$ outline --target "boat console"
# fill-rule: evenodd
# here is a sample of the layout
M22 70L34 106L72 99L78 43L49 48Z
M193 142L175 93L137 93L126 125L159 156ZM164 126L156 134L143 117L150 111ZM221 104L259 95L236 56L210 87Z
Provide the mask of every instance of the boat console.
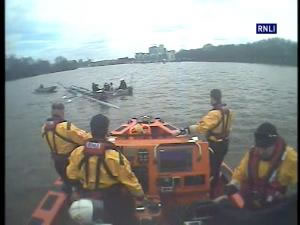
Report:
M132 169L140 182L147 197L150 201L160 205L157 209L158 215L162 214L167 215L176 206L183 206L192 204L195 200L209 200L210 180L209 181L210 172L208 143L195 139L191 139L187 136L177 137L174 135L178 129L174 126L161 120L160 118L143 117L141 118L133 118L116 129L111 132L110 140L115 143L130 162ZM156 216L151 211L147 210L147 206L138 206L137 213L141 220L146 215L153 218L155 221ZM148 133L140 135L131 135L131 130L138 124L151 129Z

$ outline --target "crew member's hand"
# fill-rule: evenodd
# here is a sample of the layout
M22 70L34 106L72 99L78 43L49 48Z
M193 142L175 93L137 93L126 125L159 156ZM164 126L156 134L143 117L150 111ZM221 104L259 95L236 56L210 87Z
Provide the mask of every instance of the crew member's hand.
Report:
M186 135L190 134L189 133L189 129L187 128L180 128L180 129L176 131L175 136Z

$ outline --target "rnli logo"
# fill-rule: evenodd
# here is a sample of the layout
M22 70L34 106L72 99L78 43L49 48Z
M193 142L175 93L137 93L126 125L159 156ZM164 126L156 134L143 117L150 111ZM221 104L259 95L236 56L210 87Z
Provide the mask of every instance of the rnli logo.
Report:
M87 141L86 146L87 148L92 149L100 149L101 145L100 143L88 142Z
M275 23L257 23L256 26L256 34L277 34L277 24Z

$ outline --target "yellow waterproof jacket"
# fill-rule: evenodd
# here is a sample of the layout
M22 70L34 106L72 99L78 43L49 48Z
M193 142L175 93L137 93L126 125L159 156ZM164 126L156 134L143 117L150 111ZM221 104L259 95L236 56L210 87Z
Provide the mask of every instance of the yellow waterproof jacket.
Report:
M194 133L206 134L208 140L218 142L223 140L224 136L228 136L232 128L233 113L230 109L228 115L224 114L224 117L222 114L221 110L211 110L195 125L190 126L189 129L192 133L196 132Z
M277 174L276 179L282 186L288 186L292 184L297 184L297 153L292 147L288 146L286 148L286 153L285 158L281 163L281 164L277 170ZM234 171L232 177L232 183L233 183L239 186L240 185L244 184L247 180L248 176L248 167L249 153L248 151L241 161L239 165ZM266 176L268 171L270 167L270 162L261 160L258 166L258 178L262 178Z
M45 140L49 146L52 152L61 155L67 155L73 150L77 147L84 144L90 137L91 139L91 134L86 132L85 131L78 128L73 124L69 122L65 121L58 123L55 128L55 133L52 131L48 131L46 132L45 128L46 124L43 125L42 130L42 136Z
M131 167L129 162L124 155L112 149L110 149L105 151L105 157L104 159L109 170L114 177L110 176L107 171L104 167L102 162L100 168L99 179L99 183L97 186L100 188L107 188L115 184L120 183L127 187L127 188L134 196L139 197L144 195L142 188L135 175L131 170ZM84 166L80 167L80 164L84 157L84 146L80 146L74 150L71 154L69 158L69 164L66 170L67 177L71 180L77 180L81 183L83 188L90 190L95 190L96 186L96 165L98 160L98 156L91 156L89 159L89 163L88 180L86 180L86 172ZM121 156L124 164L120 163L120 158Z

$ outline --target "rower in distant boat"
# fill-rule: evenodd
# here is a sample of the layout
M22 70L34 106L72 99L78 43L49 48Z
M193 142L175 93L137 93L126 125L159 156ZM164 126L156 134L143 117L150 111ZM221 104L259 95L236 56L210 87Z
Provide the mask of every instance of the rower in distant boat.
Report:
M95 92L99 91L100 90L98 86L98 84L92 83L92 91Z
M110 91L110 86L106 81L103 87L104 91Z
M120 84L118 88L119 89L123 89L123 90L127 89L127 85L124 79L122 79L124 78L120 79Z
M114 91L113 84L114 83L110 82L110 91Z

